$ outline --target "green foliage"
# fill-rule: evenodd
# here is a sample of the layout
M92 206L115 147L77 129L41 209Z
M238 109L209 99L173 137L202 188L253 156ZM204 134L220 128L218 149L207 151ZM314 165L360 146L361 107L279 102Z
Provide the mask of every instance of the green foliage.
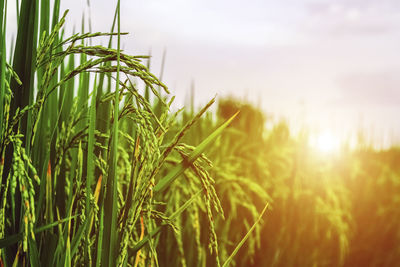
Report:
M210 234L214 251L218 251L211 208L223 212L211 180L200 166L206 157L202 154L231 122L232 118L212 133L196 148L177 143L185 133L212 104L214 99L171 141L163 139L175 117L169 110L172 99L166 104L168 89L142 62L147 56L131 56L120 50L120 30L119 1L116 10L117 33L78 33L66 38L61 34L67 11L58 22L59 1L53 7L53 22L50 27L50 2L45 1L21 1L18 32L12 67L5 62L6 47L2 46L1 89L2 112L0 149L2 162L0 173L2 179L0 212L1 216L0 227L0 262L2 266L20 265L43 266L132 266L136 264L158 264L157 250L160 232L178 231L173 221L192 205L204 205L208 208L211 228ZM197 182L193 189L197 192L195 196L181 196L184 203L166 211L158 200L171 185L186 169L194 169ZM171 151L181 151L183 159L176 169L163 173L166 158ZM88 40L101 36L117 37L118 43L117 48L87 45ZM145 85L148 91L145 98L140 92L140 85ZM156 108L149 102L150 91L155 96ZM7 26L2 18L2 37Z
M208 113L213 99L195 114L193 95L188 111L170 112L172 102L167 87L149 69L150 57L129 55L120 49L120 42L124 35L120 29L119 0L110 33L85 33L83 24L81 32L65 38L62 30L67 12L60 18L58 0L50 7L50 0L17 2L18 31L15 45L7 63L5 36L7 1L1 1L0 114L0 178L0 266L275 266L393 266L400 262L399 202L400 178L400 150L377 151L362 146L354 151L344 151L337 157L325 158L310 150L306 136L293 137L284 121L268 130L264 127L266 116L252 105L229 99L220 100L217 114ZM93 45L97 37L109 37L109 47ZM113 37L117 39L117 48L111 46Z
M352 151L343 151L337 156L326 157L315 152L308 145L307 137L301 135L297 138L292 138L285 122L278 123L269 131L263 127L265 117L258 109L231 99L220 100L218 113L220 119L224 119L241 109L239 116L206 153L214 167L208 169L210 175L215 181L215 189L219 196L224 211L225 219L217 218L214 229L218 237L220 261L225 262L231 253L237 253L229 265L244 266L390 266L399 261L398 246L400 242L396 226L399 219L397 214L398 188L400 181L398 162L400 151L396 149L379 152L361 147ZM162 236L162 245L159 254L160 262L172 262L174 266L180 266L184 260L186 266L212 266L216 263L205 253L206 249L201 242L205 237L200 226L207 224L206 208L200 205L191 207L187 214L175 222L182 230L180 236L165 232ZM209 114L187 133L183 141L188 143L194 142L209 134L209 129L217 122ZM185 172L185 183L175 184L173 191L178 193L167 195L168 202L167 207L172 207L191 188L192 174ZM249 231L250 227L258 218L258 212L267 200L271 204L261 224L257 224L242 249L235 251L236 246ZM182 114L182 120L175 128L181 128L189 114ZM171 158L170 165L176 164L177 160ZM375 247L375 242L379 242L379 248Z

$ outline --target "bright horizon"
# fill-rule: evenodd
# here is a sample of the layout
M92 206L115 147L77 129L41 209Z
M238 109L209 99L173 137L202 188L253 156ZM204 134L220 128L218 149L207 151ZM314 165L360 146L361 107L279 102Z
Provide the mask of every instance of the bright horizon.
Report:
M400 143L400 125L397 116L400 112L400 75L400 56L398 49L400 42L400 1L376 0L301 1L269 2L258 0L244 3L240 1L188 1L178 0L166 1L156 0L152 1L121 1L121 30L131 34L122 38L123 48L132 54L148 54L150 48L153 56L151 70L159 76L163 50L167 51L163 80L176 98L175 105L182 106L188 98L192 81L194 81L196 107L204 104L216 94L221 98L230 95L248 100L256 105L260 105L265 112L274 116L275 120L285 117L294 129L308 128L313 131L329 132L333 135L341 138L356 134L361 128L368 139L372 139L379 145L386 145L390 142ZM111 1L100 0L95 3L91 0L90 13L93 32L110 30L114 13L114 7ZM61 12L70 9L66 24L67 32L71 32L73 27L81 24L83 13L88 20L89 10L85 0L61 1ZM15 18L15 8L9 8L9 19Z

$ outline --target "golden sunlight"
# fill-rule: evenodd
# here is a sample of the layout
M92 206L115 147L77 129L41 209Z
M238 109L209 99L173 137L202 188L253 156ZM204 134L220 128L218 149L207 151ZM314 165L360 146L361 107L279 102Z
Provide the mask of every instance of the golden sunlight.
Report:
M311 138L310 142L311 146L321 152L326 153L330 153L337 152L340 148L340 142L339 138L334 135L330 132L323 132L321 133L316 135Z

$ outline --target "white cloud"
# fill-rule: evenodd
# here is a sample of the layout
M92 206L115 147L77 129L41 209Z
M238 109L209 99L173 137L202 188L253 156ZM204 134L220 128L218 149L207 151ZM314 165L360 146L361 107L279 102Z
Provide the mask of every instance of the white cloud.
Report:
M306 20L305 26L308 31L328 36L334 36L337 38L341 36L352 35L366 35L373 36L379 34L386 34L392 32L399 32L400 15L399 17L400 6L399 1L381 0L382 1L354 0L338 0L334 1L316 1L308 2L305 6L310 18Z
M339 110L338 121L351 127L361 111L368 118L373 118L376 127L383 129L398 119L393 110L399 105L397 87L400 81L390 77L398 73L384 74L386 70L398 70L400 59L398 49L400 45L400 0L297 0L275 1L255 0L251 1L229 0L140 0L134 1L124 0L122 4L122 29L132 34L123 38L124 47L134 53L145 53L152 47L154 58L152 62L153 70L158 74L163 47L167 47L167 61L164 80L178 98L177 102L183 101L192 79L196 81L196 100L203 104L217 92L221 95L234 94L241 97L247 94L255 103L262 94L265 110L274 112L278 116L298 113L298 109L289 107L302 100L311 110L307 115L313 123L327 123L326 118ZM92 12L94 31L108 31L112 22L115 7L108 1L92 0ZM78 26L86 2L81 0L64 0L62 5L71 9L70 19ZM372 109L361 107L374 104ZM384 109L384 105L392 107Z

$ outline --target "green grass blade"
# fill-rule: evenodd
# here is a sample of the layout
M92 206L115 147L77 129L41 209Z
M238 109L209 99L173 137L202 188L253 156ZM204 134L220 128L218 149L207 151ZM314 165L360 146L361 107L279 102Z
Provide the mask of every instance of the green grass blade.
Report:
M77 251L80 243L89 224L90 220L87 218L82 225L81 224L78 230L74 235L74 237L71 243L72 243L71 248L71 255L69 256L73 257Z
M30 99L33 94L33 70L36 53L36 43L37 25L36 21L37 13L37 2L35 1L23 0L21 4L21 11L16 44L13 60L13 68L20 78L22 82L21 86L12 79L10 85L15 94L14 101L11 108L12 110L10 115L14 115L17 108L22 108L28 105ZM21 122L21 133L25 134L27 126L27 119L23 118Z
M36 49L35 39L33 36L35 29L36 1L31 1L23 0L21 7L21 15L19 18L19 24L13 60L13 69L21 79L23 85L19 85L14 79L11 80L10 87L15 93L11 107L10 117L14 115L17 108L23 108L29 104L29 87L33 78L31 70L33 59ZM26 118L22 121L21 130L22 134L26 132Z
M34 230L34 233L37 234L50 229L64 223L76 218L79 215L75 215L56 221L46 225L39 227ZM2 239L0 239L0 249L10 246L22 240L23 237L21 232L7 237Z
M41 266L39 258L39 252L36 243L35 239L34 241L30 235L28 238L29 252L30 266L35 267L39 267Z
M163 225L159 226L146 236L140 241L133 246L132 250L136 252L142 248L148 241L158 233L161 231L162 227L168 225L166 224L161 224ZM200 190L181 206L175 212L169 216L169 220L173 220L185 210L189 207L192 202L202 193L202 190Z
M60 4L60 0L56 0L54 1L53 12L52 24L52 28L53 30L55 26L59 21Z
M267 203L261 212L259 216L252 226L243 238L235 248L234 250L222 266L223 267L228 267L233 258L246 241L255 228L258 223L259 223L267 209L269 205L269 203Z
M0 136L2 135L3 131L4 109L5 86L5 82L6 76L5 77L6 67L6 45L5 41L6 33L7 8L5 0L1 0L0 3L0 7L2 11L0 15L0 36L1 40L0 41L1 43L0 48L1 46L0 57Z
M101 258L102 252L103 239L104 221L104 205L100 206L100 212L99 221L100 219L99 226L99 234L98 234L96 259L96 267L100 267L101 266L101 262L102 256Z
M118 237L117 232L117 220L118 212L117 214L118 204L118 186L119 186L117 170L118 146L118 128L119 120L118 122L119 114L119 91L120 69L120 19L120 0L118 0L117 5L118 12L117 25L118 36L117 41L117 66L116 81L117 79L114 105L115 103L114 110L113 139L112 152L112 156L111 169L113 172L112 176L113 180L113 184L112 191L113 189L112 210L111 224L110 247L110 253L109 266L115 266L115 261L116 257L115 254L117 250L117 241Z
M49 35L49 31L50 9L50 1L48 0L41 0L40 7L40 38L44 32L46 32L46 36Z
M19 26L20 9L20 7L19 0L16 0L16 8L17 22L17 26Z
M89 113L89 118L88 141L87 150L86 185L86 219L91 221L91 210L90 205L92 193L91 186L92 188L92 182L94 179L94 168L95 170L94 161L94 150L95 134L96 112L96 92L97 94L96 87L96 76L95 79L91 99L91 103ZM91 229L88 226L86 233L87 243L86 241L87 246L86 250L88 259L90 259L90 240L89 242Z
M118 0L117 5L118 14L117 21L118 40L117 45L117 62L116 85L114 101L114 119L112 129L112 137L110 166L108 174L107 182L106 197L104 205L104 215L107 220L105 221L104 230L103 244L106 248L103 251L103 264L106 266L115 266L116 264L117 241L118 237L117 232L117 221L118 181L117 168L118 146L118 129L119 107L119 95L120 61L120 1Z

